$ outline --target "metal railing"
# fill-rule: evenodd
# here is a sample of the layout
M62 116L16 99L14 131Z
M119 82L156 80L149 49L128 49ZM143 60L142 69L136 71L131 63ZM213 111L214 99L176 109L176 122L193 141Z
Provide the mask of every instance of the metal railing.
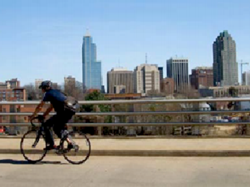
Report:
M250 98L223 98L209 99L205 98L207 99L164 99L159 99L141 100L111 100L113 101L107 100L89 101L79 101L79 104L85 105L90 104L96 105L103 104L143 104L162 103L191 103L210 102L221 102L240 101L250 101ZM0 101L0 105L8 104L9 105L30 105L39 104L39 101Z
M191 103L201 103L208 102L206 103L223 102L228 102L233 101L237 102L244 101L249 101L250 99L246 98L221 98L217 99L184 99L162 100L154 100L156 99L148 100L122 100L106 101L108 100L100 101L80 101L79 104L82 105L109 105L128 104L132 105L139 104L139 105L146 104L167 104L174 103L178 104ZM236 110L228 110L206 111L201 111L152 111L118 112L80 112L76 113L76 116L134 116L157 115L184 115L191 114L195 115L206 114L220 114L243 113L249 113L249 111L244 110L240 111ZM143 122L135 123L76 123L71 123L68 125L75 126L87 126L91 127L96 126L94 127L102 126L100 127L107 126L187 126L206 126L215 124L222 125L232 125L239 124L249 125L250 121L246 121L244 122L172 122L160 123L156 122L152 123L141 123ZM39 103L39 101L12 102L2 101L0 105L35 105ZM6 113L1 112L0 116L28 116L32 114L30 113L10 112ZM0 123L0 126L29 126L29 123ZM49 114L53 116L53 113Z

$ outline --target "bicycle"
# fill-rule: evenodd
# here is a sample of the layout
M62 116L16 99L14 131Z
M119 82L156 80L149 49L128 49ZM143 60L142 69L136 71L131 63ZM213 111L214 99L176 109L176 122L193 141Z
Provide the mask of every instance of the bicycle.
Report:
M27 161L34 164L43 160L47 153L47 151L45 148L47 144L44 129L45 127L43 118L40 116L37 117L31 120L31 123L32 129L26 132L23 136L20 143L20 149L22 154ZM74 164L81 164L85 162L89 157L91 152L91 144L87 136L84 134L78 131L73 131L69 132L68 130L65 130L60 140L60 144L56 150L57 155L63 155L64 157L69 163ZM40 127L38 127L32 122L36 119L38 119L39 123L41 123ZM69 146L69 142L74 146ZM42 136L43 141L40 141L40 140ZM78 159L83 157L84 155L84 159ZM81 140L78 144L76 141L78 141ZM85 140L85 144L83 143L84 141L83 140ZM32 139L35 137L35 140ZM76 159L76 161L74 160L72 159ZM74 141L73 139L74 136Z

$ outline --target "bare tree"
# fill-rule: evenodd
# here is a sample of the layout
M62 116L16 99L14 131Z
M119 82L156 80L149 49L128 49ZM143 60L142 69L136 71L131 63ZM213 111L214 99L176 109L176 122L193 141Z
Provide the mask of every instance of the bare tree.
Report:
M64 93L71 96L76 98L78 100L83 100L84 98L83 88L81 83L76 83L78 84L65 84L64 87Z
M25 85L24 87L26 91L27 98L25 99L30 100L38 100L42 98L42 91L41 93L38 89L37 90L33 84L27 84L29 85Z
M165 94L160 92L161 91L155 90L150 90L147 92L147 96L152 97L160 97L165 96Z
M180 84L180 88L177 94L176 95L175 93L176 97L189 99L196 99L200 98L200 94L199 91L188 85L182 86Z

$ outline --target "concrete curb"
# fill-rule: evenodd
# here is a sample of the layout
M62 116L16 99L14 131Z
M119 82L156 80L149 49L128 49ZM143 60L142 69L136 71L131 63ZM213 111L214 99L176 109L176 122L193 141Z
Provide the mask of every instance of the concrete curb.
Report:
M149 139L250 139L250 136L248 135L244 135L226 136L205 136L188 136L182 135L184 136L89 136L87 137L91 140L94 139L109 140L107 139L114 140L128 140L133 139L131 140ZM21 136L9 136L2 135L0 136L0 140L3 139L19 139L19 140L23 137ZM57 139L56 136L55 139Z
M92 150L91 152L91 156L130 156L151 157L246 157L250 156L250 151L246 150L223 150L219 151L213 150L206 151L198 150ZM20 150L16 149L0 149L0 154L21 154ZM57 155L52 151L51 151L46 154L53 155Z

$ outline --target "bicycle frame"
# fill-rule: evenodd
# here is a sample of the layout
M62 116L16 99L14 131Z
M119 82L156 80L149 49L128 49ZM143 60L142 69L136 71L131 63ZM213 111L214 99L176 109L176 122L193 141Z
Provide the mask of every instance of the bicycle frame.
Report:
M44 127L43 123L44 125L44 120L42 120L38 117L34 118L31 120L32 129L33 127L34 129L31 130L37 131L37 137L36 135L35 141L32 146L34 149L38 143L42 134L43 135L45 136L44 131ZM36 120L34 119L38 119L41 124L41 125L38 130L35 129L36 126L35 125L33 122L33 120ZM47 143L46 141L46 137L45 140L46 144Z
M39 142L41 136L43 135L47 146L46 134L44 132L44 119L42 119L42 118L38 116L38 117L32 119L31 122L32 127L34 131L37 131L37 135L35 139L35 141L32 146L34 149L36 146ZM61 141L66 140L66 141L71 143L75 146L76 146L75 142L72 140L71 136L70 136L68 131L65 131L62 135ZM33 120L36 120L34 119L38 119L38 120L41 124L41 125L38 130L36 128L35 130L36 126L33 122ZM60 153L60 152L62 148L62 147L63 146L59 145L58 153Z

